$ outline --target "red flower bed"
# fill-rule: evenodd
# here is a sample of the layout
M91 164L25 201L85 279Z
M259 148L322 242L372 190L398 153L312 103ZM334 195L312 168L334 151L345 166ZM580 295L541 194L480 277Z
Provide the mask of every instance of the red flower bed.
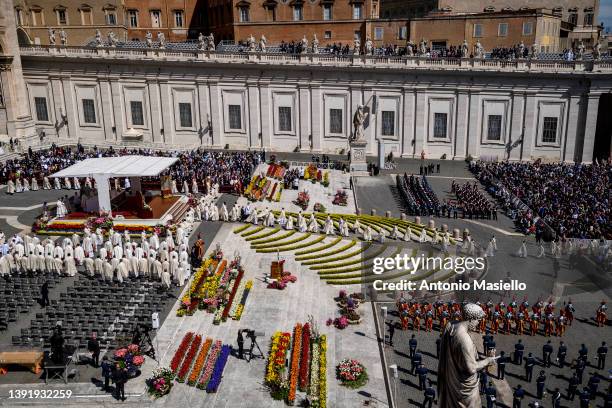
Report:
M189 372L192 363L200 346L202 338L200 335L196 335L186 356L183 362L179 372L176 379L180 382L184 382L185 378Z
M301 354L299 371L298 384L298 388L302 391L306 391L308 386L309 380L310 358L309 360L310 348L310 327L308 322L303 326L302 337L302 350Z
M298 379L299 363L301 351L302 331L302 327L301 323L297 323L294 330L293 343L290 372L289 383L289 387L287 400L290 405L293 405L296 397L296 391Z
M244 270L239 270L238 274L234 283L234 285L227 304L226 305L222 314L222 321L226 321L229 315L232 303L244 274Z
M185 335L174 355L172 360L170 364L170 368L175 375L190 344L194 335L193 331L185 334Z

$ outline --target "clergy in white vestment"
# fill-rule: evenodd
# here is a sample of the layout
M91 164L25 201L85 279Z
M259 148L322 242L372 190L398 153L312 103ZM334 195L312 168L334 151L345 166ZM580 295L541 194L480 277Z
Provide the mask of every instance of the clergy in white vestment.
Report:
M38 191L39 189L38 183L36 178L34 177L32 177L31 187L32 191Z
M85 253L83 249L80 244L77 244L77 245L74 250L74 258L76 262L78 265L82 265L85 258Z
M51 185L48 177L46 176L44 176L43 179L43 190L51 190Z
M55 179L54 177L54 186L55 190L60 190L61 188L60 179L56 177Z
M16 191L15 186L15 182L14 184L13 180L9 179L7 183L7 194L13 195Z
M86 272L90 277L94 277L95 273L95 263L93 259L88 257L84 259L84 264Z

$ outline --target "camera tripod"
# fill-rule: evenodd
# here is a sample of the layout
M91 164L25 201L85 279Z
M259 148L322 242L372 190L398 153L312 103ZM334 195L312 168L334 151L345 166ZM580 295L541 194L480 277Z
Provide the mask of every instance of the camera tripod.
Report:
M252 336L249 336L251 340L251 344L248 352L249 356L248 362L254 358L265 358L263 353L256 340L256 337ZM258 354L254 354L254 348L256 347L258 351Z

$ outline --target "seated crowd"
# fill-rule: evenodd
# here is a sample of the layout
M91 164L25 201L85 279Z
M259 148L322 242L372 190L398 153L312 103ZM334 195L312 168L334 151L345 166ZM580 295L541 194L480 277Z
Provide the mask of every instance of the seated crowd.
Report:
M542 220L557 232L560 236L569 238L612 239L612 223L610 205L610 187L612 183L612 166L608 163L587 165L581 164L544 164L539 162L527 163L511 163L507 162L493 163L471 162L470 168L493 195L499 199L524 233L536 232L538 224Z
M212 184L218 184L221 191L229 191L240 192L248 183L253 170L262 160L261 154L252 152L216 152L204 151L199 149L186 152L164 152L147 149L100 149L96 147L88 149L79 144L75 148L53 146L49 149L34 151L30 150L20 158L9 160L0 165L0 182L9 184L8 193L19 192L38 189L40 184L45 188L51 188L46 177L81 160L94 157L107 157L129 155L164 156L171 156L180 159L169 169L169 174L175 182L183 187L187 182L191 185L199 183L204 192L208 192Z
M453 179L451 186L451 193L456 194L457 204L462 212L462 218L491 219L496 219L495 205L488 200L477 186L475 181L472 185L468 182L461 184L457 183Z
M396 176L396 185L409 212L413 215L440 215L440 204L438 198L429 185L425 176L420 177L412 175L408 177L405 172L403 176Z

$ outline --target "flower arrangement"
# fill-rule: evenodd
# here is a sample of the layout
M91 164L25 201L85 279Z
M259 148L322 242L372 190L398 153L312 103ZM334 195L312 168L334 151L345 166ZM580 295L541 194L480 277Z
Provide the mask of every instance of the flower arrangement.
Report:
M266 176L269 177L281 180L284 178L285 173L287 169L283 165L277 164L270 164L268 168Z
M127 370L130 375L134 375L137 371L140 366L144 363L145 359L141 354L139 346L135 344L131 344L126 347L115 350L114 357L115 361L119 362L120 366L127 369Z
M309 204L310 198L310 197L307 191L303 191L298 193L298 197L294 203L300 207L303 209L301 210L306 210Z
M148 378L146 382L148 389L148 393L155 398L161 397L167 394L171 391L173 384L174 373L168 368L160 368L152 372L152 377Z
M326 408L327 386L326 377L327 371L326 356L327 346L326 335L321 335L319 339L320 348L319 361L319 408ZM316 377L316 372L311 375Z
M289 388L288 392L287 401L289 405L293 405L296 397L296 393L299 371L299 367L302 342L302 332L303 328L301 323L297 323L294 329L293 342L289 382Z
M308 395L314 400L318 399L319 394L320 382L319 372L320 356L320 347L319 342L315 340L312 342L312 346L310 366L311 377L310 381L310 385L308 389Z
M212 339L207 338L201 348L199 352L193 367L191 373L188 378L187 384L191 386L195 386L200 376L201 371L204 366L208 353L212 344Z
M273 199L273 201L278 202L280 202L281 196L284 189L283 185L281 184L276 194Z
M113 221L111 217L107 215L102 215L98 217L92 217L88 218L86 222L86 226L92 230L95 230L99 228L107 231L113 228Z
M206 393L212 393L216 392L220 384L222 377L223 372L230 353L231 349L229 345L223 345L219 356L214 367L211 377L206 387Z
M174 374L176 373L181 363L186 352L190 345L193 338L194 334L193 332L187 332L183 338L171 361L170 368Z
M303 325L302 336L302 347L301 352L298 381L298 389L301 391L306 391L308 386L309 377L310 359L309 361L310 353L310 338L311 334L309 322Z
M216 340L210 352L205 366L202 374L198 382L197 387L201 389L205 389L213 373L216 361L222 348L222 344L220 340Z
M199 348L202 339L202 335L196 335L193 340L186 356L177 375L177 381L184 382L186 377L190 370L193 361Z
M284 369L285 361L290 342L291 336L289 333L283 332L276 332L272 337L271 345L265 380L266 384L271 387L274 393L275 388L280 388L282 381L282 373Z
M312 164L311 164L306 167L306 168L304 172L304 179L309 180L314 180L316 181L318 171L316 165Z
M367 383L368 377L365 367L359 361L352 359L343 359L336 368L336 374L342 385L353 389L361 387Z
M321 180L320 180L322 185L325 187L328 187L330 183L329 178L329 171L325 171L323 175L323 179Z
M235 280L233 280L230 295L228 302L225 307L221 319L222 321L226 321L230 314L231 309L235 299L244 274L244 270L239 270L238 274Z
M313 210L316 212L325 213L326 211L326 209L324 205L318 202L314 204Z
M345 329L348 326L349 322L347 317L345 316L340 316L340 317L333 319L329 318L326 322L326 326L331 326L333 323L333 326L341 330Z
M343 206L347 206L348 198L348 196L346 192L342 190L338 190L336 193L332 202L335 205Z

